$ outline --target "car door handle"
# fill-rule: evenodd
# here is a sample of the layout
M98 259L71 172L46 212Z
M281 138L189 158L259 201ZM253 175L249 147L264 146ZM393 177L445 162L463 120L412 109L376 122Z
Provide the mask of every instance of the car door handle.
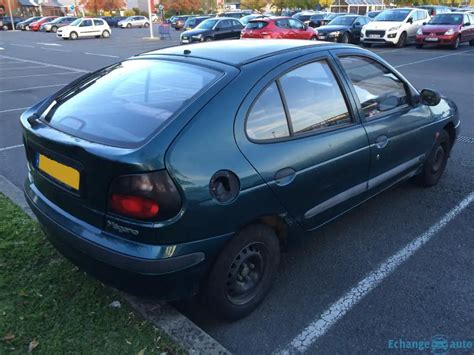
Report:
M288 167L280 170L275 173L274 177L275 183L279 186L284 186L288 185L294 180L296 176L296 171L293 169Z
M389 141L388 137L384 135L377 137L376 142L376 146L378 149L382 149L386 147Z

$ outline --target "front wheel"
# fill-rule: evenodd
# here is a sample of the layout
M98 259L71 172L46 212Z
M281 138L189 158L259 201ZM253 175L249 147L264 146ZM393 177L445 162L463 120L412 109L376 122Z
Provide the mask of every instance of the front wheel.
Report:
M455 40L451 46L451 49L455 49L454 50L458 49L458 48L460 44L460 38L458 35Z
M105 38L109 38L110 36L110 32L106 30L105 29L102 33L102 37Z
M398 41L395 46L398 48L401 48L405 46L407 41L407 34L408 33L404 32L400 35L400 37Z
M54 26L51 28L51 32L56 33L58 29L56 26Z
M423 186L430 187L436 185L439 181L446 167L448 158L451 146L449 134L443 129L440 133L436 142L424 164L422 172L417 176L418 182Z
M148 28L150 26L149 23L145 23L144 26L146 28Z
M348 44L349 42L349 36L347 32L344 32L340 40L340 43Z
M78 34L75 32L71 32L69 37L70 37L71 40L76 40L78 38Z
M204 289L204 295L209 307L221 318L229 320L236 320L244 317L252 312L263 300L270 288L277 273L280 257L279 241L273 229L263 224L255 224L247 227L242 230L225 246L212 267Z
M6 31L9 29L7 25L3 25L2 28L5 32Z
M129 25L128 23L126 27L129 29L133 26L129 23Z

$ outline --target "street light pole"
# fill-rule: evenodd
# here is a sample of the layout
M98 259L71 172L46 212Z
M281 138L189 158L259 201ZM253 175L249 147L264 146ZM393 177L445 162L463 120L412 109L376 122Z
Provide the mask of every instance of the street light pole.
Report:
M8 0L8 4L10 17L12 26L12 30L15 30L15 24L13 18L11 6L10 0Z
M154 38L153 33L153 27L152 14L151 1L154 1L152 0L147 0L148 4L149 17L150 27L149 25L150 31L150 38Z

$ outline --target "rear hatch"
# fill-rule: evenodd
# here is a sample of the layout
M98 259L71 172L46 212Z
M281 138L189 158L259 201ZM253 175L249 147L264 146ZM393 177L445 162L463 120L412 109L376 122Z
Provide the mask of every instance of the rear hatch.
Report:
M81 220L98 228L105 228L105 216L108 212L110 202L109 193L112 182L121 176L165 169L164 155L175 134L167 132L164 128L172 126L178 117L193 115L200 106L196 101L197 96L208 96L207 89L223 74L200 66L165 60L148 59L129 60L80 78L69 86L25 112L22 116L23 136L31 178L37 190L53 204ZM144 222L123 218L131 224ZM150 139L158 133L160 139Z

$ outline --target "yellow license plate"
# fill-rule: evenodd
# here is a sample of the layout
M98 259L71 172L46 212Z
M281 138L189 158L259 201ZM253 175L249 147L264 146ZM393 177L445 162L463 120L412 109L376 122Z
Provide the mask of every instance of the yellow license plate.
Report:
M60 182L76 190L79 190L80 182L80 175L79 171L71 167L58 162L43 155L39 153L38 160L38 168L42 171L49 175Z

